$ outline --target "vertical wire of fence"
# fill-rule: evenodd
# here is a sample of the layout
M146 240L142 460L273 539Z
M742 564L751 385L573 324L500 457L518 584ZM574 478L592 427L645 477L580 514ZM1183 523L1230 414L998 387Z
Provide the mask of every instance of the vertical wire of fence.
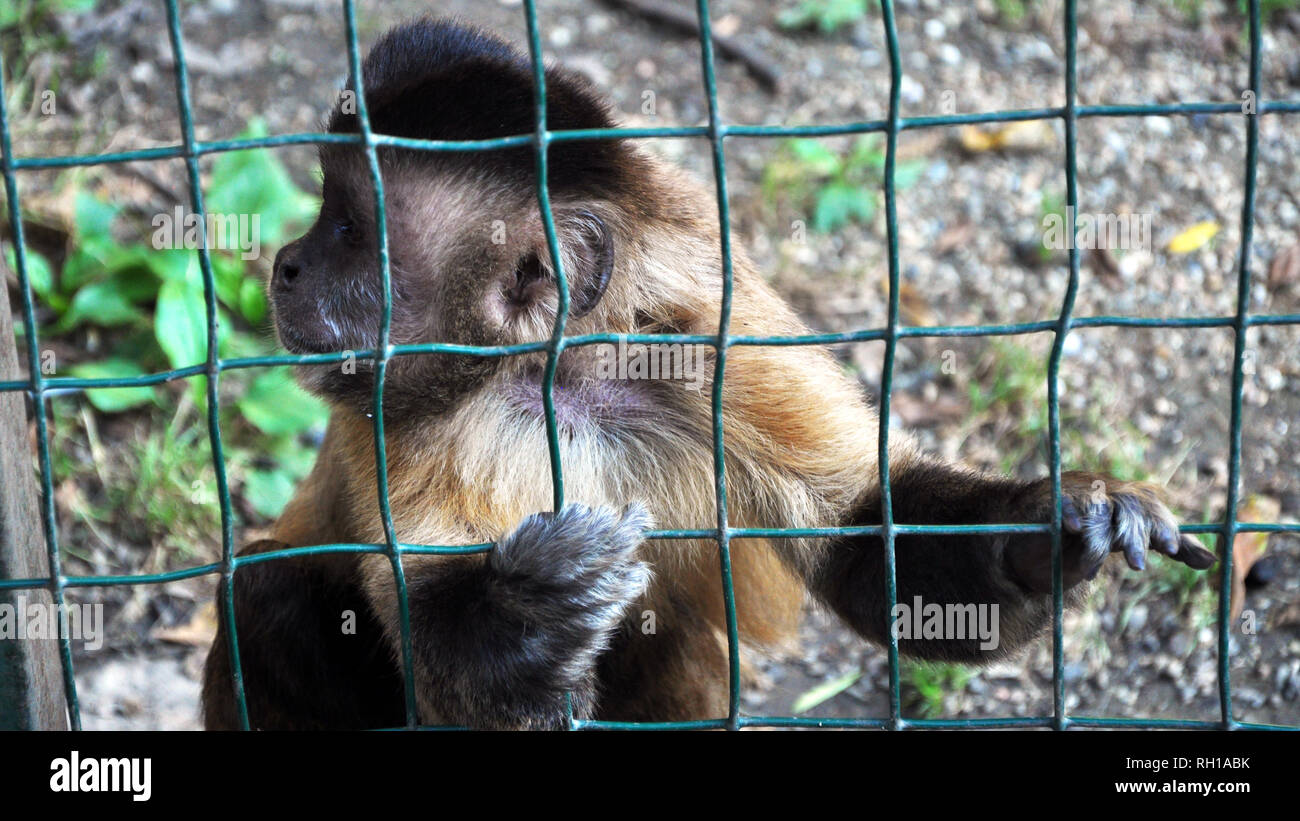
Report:
M484 553L494 545L420 545L400 543L390 507L383 407L386 370L393 357L432 354L497 357L544 352L543 402L555 510L566 503L553 389L558 359L566 348L592 344L665 342L710 345L716 353L711 410L717 519L715 528L649 531L647 539L716 541L723 589L729 677L727 715L695 721L617 722L568 717L570 729L627 729L785 727L815 726L852 728L1099 727L1297 729L1237 721L1232 712L1230 659L1232 542L1239 533L1300 533L1298 524L1239 522L1245 353L1250 327L1300 324L1300 314L1252 314L1249 307L1260 116L1300 114L1300 101L1265 101L1261 89L1262 46L1260 0L1249 0L1249 107L1237 102L1110 105L1078 104L1077 0L1064 3L1065 105L1058 107L904 118L900 114L901 51L893 0L879 0L891 78L887 118L834 125L777 126L726 124L720 111L708 1L696 0L708 122L705 126L548 130L544 63L536 0L523 2L534 87L534 132L502 138L458 141L397 138L372 132L364 93L354 0L342 0L351 88L356 94L359 134L304 133L206 142L196 138L178 0L165 0L182 136L179 145L95 155L15 157L0 61L0 158L21 297L28 379L0 382L0 390L25 393L34 411L43 528L50 570L48 578L0 578L0 590L47 589L60 609L71 587L158 584L206 575L218 576L240 724L249 727L233 601L234 576L242 566L297 556L337 552L380 553L388 558L398 596L406 729L419 728L408 597L402 556ZM216 290L206 240L197 243L207 326L207 352L202 364L140 376L111 378L46 377L40 367L40 340L22 220L19 171L181 158L186 166L192 207L202 231L206 225L199 158L218 152L326 142L355 144L364 150L375 199L383 307L376 349L353 354L374 367L373 424L378 500L385 541L379 544L335 544L235 555L234 522L219 421L219 377L224 370L290 365L341 363L349 353L222 358L218 355ZM1060 119L1065 128L1066 205L1078 205L1077 125L1080 118L1184 115L1245 115L1246 143L1236 310L1233 316L1146 317L1073 315L1081 271L1077 243L1070 243L1066 292L1056 319L992 325L902 326L899 321L900 261L895 173L898 136L907 130L1015 121ZM1234 335L1227 506L1222 522L1184 526L1182 532L1218 535L1221 560L1217 643L1220 716L1218 721L1069 715L1066 711L1063 636L1061 449L1059 375L1066 336L1073 330L1099 327L1160 328L1230 328ZM896 605L895 550L898 535L987 535L1001 533L1042 533L1052 538L1052 715L977 719L915 719L902 716L898 640L889 635L889 715L862 719L742 715L740 654L730 548L734 538L813 538L873 534L883 541L888 606ZM706 138L710 145L719 217L722 291L717 334L601 334L565 335L570 298L548 191L548 147L560 141L640 138ZM537 199L560 293L550 339L518 345L478 347L439 343L391 345L392 290L380 148L438 151L486 151L530 146L535 154ZM882 132L887 137L884 181L889 294L886 326L842 333L765 337L730 333L733 278L725 144L727 137L808 137ZM206 378L207 424L216 477L221 520L221 559L206 565L153 574L68 576L63 569L54 497L45 399L51 392L153 385L198 377ZM897 343L904 338L1015 335L1053 333L1047 371L1048 438L1053 510L1048 524L923 525L894 522L889 466L889 418ZM807 528L739 528L728 524L723 406L727 351L736 345L826 345L884 341L878 447L882 518L879 526ZM69 637L59 634L59 654L71 727L81 729L80 710Z

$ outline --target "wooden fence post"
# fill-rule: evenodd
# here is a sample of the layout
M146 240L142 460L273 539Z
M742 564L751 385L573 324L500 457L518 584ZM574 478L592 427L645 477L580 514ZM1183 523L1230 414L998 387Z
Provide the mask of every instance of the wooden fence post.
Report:
M24 396L20 391L0 391L0 579L44 577L49 574L45 541L40 519L37 487L33 471ZM68 724L57 641L50 639L22 639L0 635L0 730L30 729L67 730ZM0 382L23 378L19 368L6 281L7 268L0 260ZM25 618L25 608L37 604L48 608L53 599L47 588L0 591L0 605L11 607L14 621Z

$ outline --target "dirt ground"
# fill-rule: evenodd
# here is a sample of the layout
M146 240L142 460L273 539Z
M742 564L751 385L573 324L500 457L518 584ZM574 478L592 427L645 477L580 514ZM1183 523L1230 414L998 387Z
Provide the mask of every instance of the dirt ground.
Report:
M1083 119L1078 125L1079 211L1152 214L1152 246L1110 261L1085 254L1075 315L1222 317L1234 314L1245 160L1245 117L1198 116ZM1046 200L1064 198L1064 129L1057 121L1021 131L1006 150L969 151L957 127L908 131L899 140L900 159L920 161L919 180L898 194L904 323L922 325L1028 322L1057 316L1068 284L1065 257L1034 254ZM1081 447L1103 461L1125 457L1168 485L1184 521L1216 521L1226 502L1233 336L1230 328L1091 328L1070 333L1062 369L1062 410ZM1066 616L1067 708L1080 715L1218 719L1214 593L1206 583L1188 589L1118 572L1088 609ZM210 0L184 4L183 20L199 139L231 138L259 116L273 133L312 131L345 75L342 21L335 2ZM904 117L1064 105L1064 45L1058 0L1031 3L1023 21L1000 18L992 0L960 4L908 0L897 2ZM39 58L60 66L102 54L106 68L64 93L70 105L57 119L28 119L15 132L15 153L51 155L175 144L180 139L165 22L158 2L103 2L95 16L59 19L74 47ZM780 72L779 88L766 90L741 64L721 58L717 74L723 118L729 123L824 124L885 117L891 77L878 10L832 34L781 29L776 14L795 2L712 2L716 28L761 52ZM1108 0L1080 5L1078 93L1081 104L1239 100L1248 83L1241 19L1228 3L1208 2L1195 22L1175 3ZM213 580L208 578L149 588L80 591L111 603L107 648L76 658L86 726L101 728L195 728L198 683ZM762 194L763 170L779 157L777 141L738 138L728 141L727 160L735 235L815 329L837 331L884 326L886 265L883 219L797 240L791 225L808 214ZM707 120L697 41L597 1L540 2L546 53L584 73L609 93L627 125L699 125ZM1008 467L1006 442L1024 415L991 387L1007 352L984 338L902 341L896 364L893 424L913 428L928 449L984 467L1045 475L1045 448L1031 446ZM1267 326L1249 332L1242 454L1243 492L1277 502L1283 522L1300 518L1300 327ZM1232 673L1238 719L1300 724L1300 538L1278 535L1268 540L1274 580L1247 595L1259 632L1233 632ZM887 665L883 651L860 642L829 616L810 608L798 651L758 663L758 680L744 690L743 709L753 715L786 715L808 689L861 672L855 682L807 713L822 716L887 716ZM1300 117L1262 116L1250 311L1275 314L1300 313L1300 279L1276 260L1300 241ZM907 714L954 717L1045 715L1051 713L1051 647L1045 641L1024 656L979 671L904 670ZM1263 99L1300 99L1300 15L1286 11L1271 19L1264 34ZM434 6L523 40L524 18L520 3L452 0ZM710 179L709 146L704 140L655 140L650 148ZM836 349L869 391L878 392L883 345L866 343ZM402 0L361 10L363 40L430 5ZM1188 227L1207 220L1221 226L1215 239L1191 253L1170 253L1167 244ZM279 149L300 184L312 186L313 148ZM185 192L183 165L169 161L148 166L162 188ZM149 545L149 534L118 533L120 565L141 572L132 550ZM1044 360L1051 340L1044 333L1012 343ZM35 191L53 178L30 174ZM196 554L212 558L216 536Z

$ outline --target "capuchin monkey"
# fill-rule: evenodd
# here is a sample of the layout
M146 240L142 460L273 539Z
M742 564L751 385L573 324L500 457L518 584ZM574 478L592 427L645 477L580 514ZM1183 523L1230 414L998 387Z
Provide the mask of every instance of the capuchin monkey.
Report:
M389 360L383 401L391 511L399 542L436 545L497 543L483 554L404 556L419 722L491 728L561 728L574 717L662 722L725 716L728 686L724 600L716 541L645 540L649 528L708 529L716 526L711 397L715 353L707 349L698 380L679 379L673 369L610 371L608 345L567 348L559 359L552 392L568 506L549 514L552 496L542 385L546 356L407 355ZM391 342L498 346L547 340L556 318L559 294L537 200L534 148L435 153L380 147L392 281ZM549 190L570 298L567 332L717 334L723 283L716 201L705 186L625 140L554 142L549 149ZM390 560L381 553L329 553L242 565L234 575L235 618L250 725L267 729L398 727L405 722L399 606ZM729 348L722 397L729 524L740 527L802 528L881 523L876 413L857 384L820 346L745 346ZM369 52L361 72L373 131L408 138L472 141L534 132L532 64L525 53L495 36L454 21L424 19L392 29ZM383 305L372 188L364 150L353 144L321 145L324 196L317 222L277 255L269 287L279 339L294 354L376 349ZM1041 634L1051 619L1051 538L1045 534L907 535L896 538L897 601L941 605L997 605L999 643L987 649L978 637L900 638L900 652L918 658L980 663L1012 653ZM869 641L888 641L885 557L881 537L734 539L731 553L738 627L745 648L778 647L791 636L808 593ZM300 380L333 408L316 465L266 539L245 547L244 556L287 547L384 542L372 432L374 364L304 366ZM1068 605L1077 605L1108 554L1119 551L1133 570L1143 570L1150 551L1202 570L1216 558L1180 530L1155 488L1089 473L1064 473L1062 572ZM945 525L1052 521L1050 480L1023 481L933 459L897 432L889 447L893 518L897 523ZM809 330L733 244L732 333L799 336ZM581 77L555 65L546 70L548 129L615 127L608 104ZM207 728L239 727L224 619L207 661L203 697ZM341 103L327 118L330 133L358 133L356 110Z

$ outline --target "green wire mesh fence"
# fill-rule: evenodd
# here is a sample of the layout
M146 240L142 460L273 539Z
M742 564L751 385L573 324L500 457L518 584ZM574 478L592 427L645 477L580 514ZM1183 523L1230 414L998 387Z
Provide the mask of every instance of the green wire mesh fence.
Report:
M552 389L558 357L568 347L611 342L704 344L716 349L712 412L717 528L650 531L650 539L712 539L718 544L726 616L730 678L728 715L700 721L640 723L569 719L570 729L660 729L770 727L830 727L853 728L1092 727L1297 729L1236 721L1233 716L1229 641L1232 550L1221 549L1218 654L1219 721L1070 716L1065 709L1061 563L1061 443L1058 375L1066 336L1074 328L1102 327L1193 328L1230 327L1234 332L1227 510L1223 522L1186 526L1182 532L1217 534L1224 548L1241 532L1300 532L1300 524L1239 522L1242 410L1247 333L1252 326L1300 324L1300 314L1250 314L1248 307L1260 116L1300 113L1300 102L1262 100L1260 0L1249 0L1249 88L1254 106L1231 102L1084 106L1077 103L1077 0L1065 0L1064 15L1066 101L1063 107L905 118L899 116L901 61L893 0L880 0L891 74L888 119L824 126L725 125L719 111L708 1L697 0L703 79L709 115L707 126L548 131L544 67L535 0L523 2L535 87L535 132L493 140L441 141L397 138L372 133L362 85L354 82L360 134L307 133L207 142L196 140L178 0L165 0L183 137L180 145L96 155L15 158L0 63L0 149L22 301L28 380L0 381L0 391L24 391L34 408L42 500L41 514L50 570L49 578L0 579L0 590L46 588L61 609L68 587L164 583L213 573L218 575L241 725L249 728L233 607L233 576L240 566L292 556L336 552L382 553L390 559L398 591L407 729L417 729L409 611L402 562L403 555L482 553L494 545L436 546L399 543L389 506L383 413L385 371L392 357L436 353L494 357L547 352L543 394L555 509L564 505L564 486ZM205 235L198 244L207 322L207 360L189 367L126 379L43 376L16 171L178 158L187 163L191 205L202 232L206 223L199 168L200 156L227 151L329 141L363 146L375 194L379 261L385 294L377 348L354 354L375 364L374 425L377 486L385 536L384 544L334 544L235 556L232 508L218 418L218 383L223 370L343 362L346 353L223 359L217 355L217 294ZM1075 243L1070 243L1068 287L1056 319L1012 324L909 327L899 326L900 269L895 184L896 141L901 131L966 124L1061 119L1065 129L1066 205L1078 207L1076 123L1086 117L1236 114L1246 118L1247 144L1235 315L1159 319L1121 316L1074 317L1081 259ZM859 534L879 535L885 547L888 603L896 604L895 541L899 534L985 534L1050 533L1053 547L1053 708L1051 716L974 719L906 719L902 716L897 637L889 640L889 716L876 718L815 718L741 715L739 645L729 546L734 537L789 538ZM547 187L547 148L553 142L577 140L706 137L711 143L720 225L724 283L718 335L591 334L565 337L569 299ZM434 151L482 151L530 145L535 149L538 199L549 251L559 278L559 310L549 341L482 348L448 344L390 345L391 297L383 183L376 149L385 146ZM730 334L732 263L724 140L729 136L772 137L835 135L871 132L886 134L884 185L887 227L889 300L887 326L846 333L763 337ZM206 376L207 422L220 506L222 554L220 562L163 573L116 576L67 576L61 565L44 397L51 392L151 385L199 376ZM1051 523L949 526L897 524L893 520L888 456L890 404L896 346L900 338L1034 334L1054 333L1047 374L1050 474L1055 505ZM828 528L735 528L728 524L721 398L729 347L740 345L813 345L871 341L885 341L878 439L883 518L879 526ZM70 726L80 730L80 714L69 637L58 637ZM353 0L343 0L350 77L359 78L361 61Z

